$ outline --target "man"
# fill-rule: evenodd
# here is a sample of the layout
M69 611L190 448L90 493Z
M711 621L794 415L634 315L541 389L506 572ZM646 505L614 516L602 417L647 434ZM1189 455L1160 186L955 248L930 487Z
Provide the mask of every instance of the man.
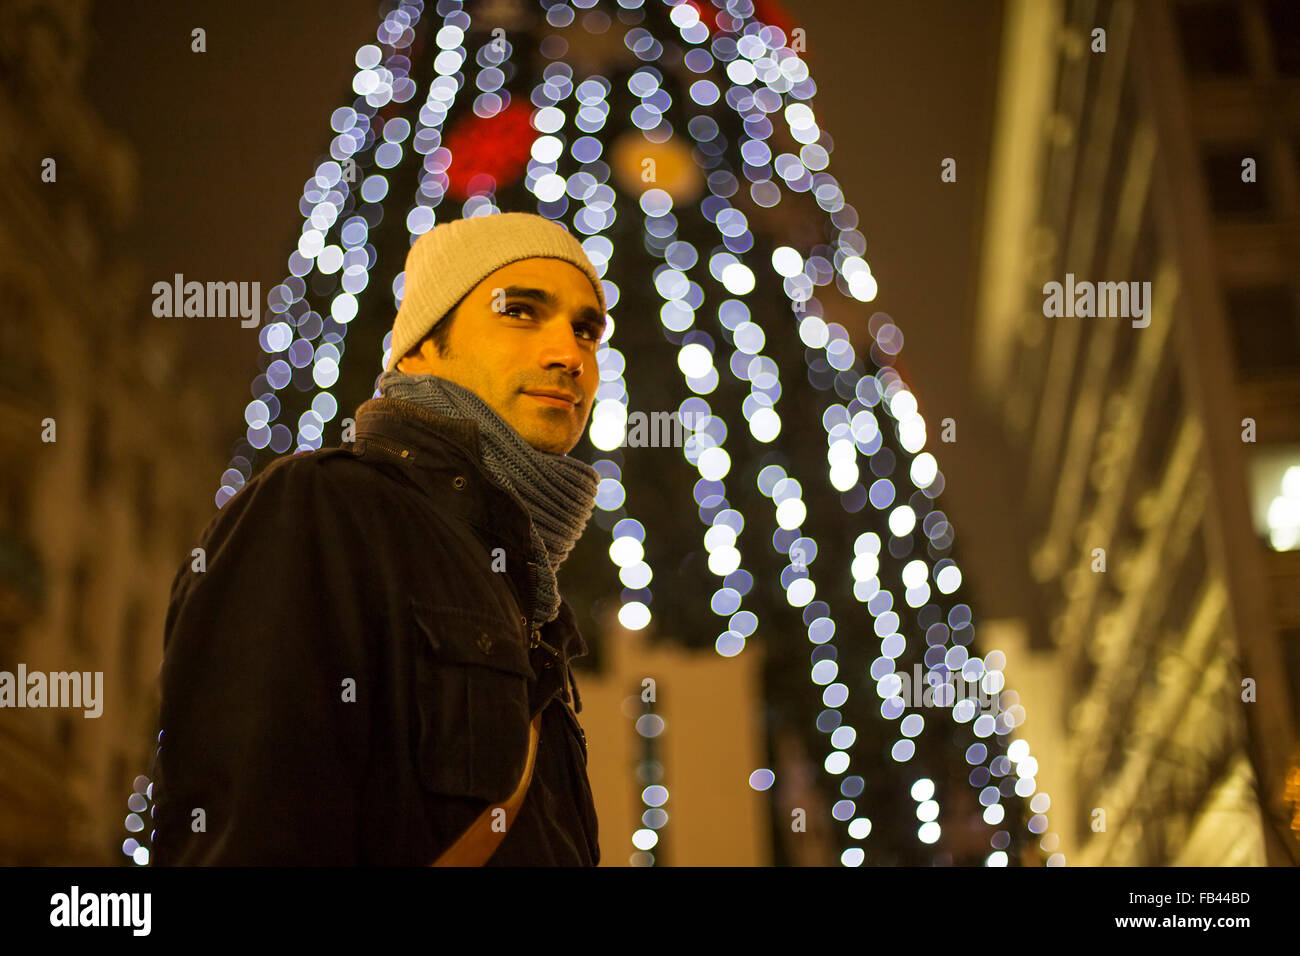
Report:
M274 461L227 503L203 533L202 554L176 575L166 625L153 863L182 864L457 865L594 865L599 862L596 815L586 773L586 741L577 718L581 705L569 661L587 652L571 610L558 594L555 575L589 520L599 478L592 467L567 456L584 431L599 382L595 353L606 324L600 277L573 235L540 215L509 213L444 223L419 238L407 256L404 297L394 322L390 362L379 380L380 396L357 409L355 441Z

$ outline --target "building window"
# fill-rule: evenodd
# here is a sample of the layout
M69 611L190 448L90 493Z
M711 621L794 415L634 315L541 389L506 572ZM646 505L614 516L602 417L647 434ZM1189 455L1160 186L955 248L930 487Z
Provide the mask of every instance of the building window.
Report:
M1268 31L1273 47L1276 68L1284 76L1300 76L1300 6L1293 0L1268 0L1265 9L1268 25Z
M1286 284L1226 290L1225 294L1229 327L1238 368L1245 379L1254 379L1293 375L1300 366L1300 313L1297 309L1294 291Z
M1265 181L1269 174L1268 151L1263 145L1243 143L1235 145L1207 147L1202 151L1201 159L1214 219L1226 221L1264 222L1273 219L1269 202L1269 184ZM1244 182L1242 161L1249 156L1256 161L1256 182Z
M1192 77L1202 77L1244 75L1248 68L1244 49L1241 16L1236 0L1216 0L1216 2L1180 2L1175 9L1175 21L1186 71Z
M1289 444L1275 446L1251 447L1249 472L1252 521L1258 535L1265 540L1270 548L1277 551L1300 550L1300 445Z

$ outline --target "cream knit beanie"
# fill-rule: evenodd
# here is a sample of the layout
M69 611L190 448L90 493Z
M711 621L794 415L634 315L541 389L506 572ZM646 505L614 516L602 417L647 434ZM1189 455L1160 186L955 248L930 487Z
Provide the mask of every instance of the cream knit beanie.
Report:
M392 370L400 359L438 324L473 288L494 271L510 263L532 257L555 258L570 262L587 273L604 314L606 304L599 276L577 239L562 225L537 214L512 212L448 221L421 235L411 247L405 262L404 294L392 328L391 353L385 370Z

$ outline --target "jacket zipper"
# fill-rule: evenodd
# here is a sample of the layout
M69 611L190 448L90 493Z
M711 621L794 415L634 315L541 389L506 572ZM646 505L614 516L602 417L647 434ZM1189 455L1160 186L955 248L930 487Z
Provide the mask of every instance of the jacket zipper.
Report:
M560 652L541 640L541 629L533 619L532 613L538 603L539 575L536 562L528 562L530 583L532 595L532 604L526 617L530 626L529 648L541 647L558 661L562 658ZM568 720L581 738L584 764L588 757L587 738L584 730L566 700L570 692L569 687L570 676L566 665L566 672L563 676L564 684L564 696L561 700L561 704Z
M584 731L576 715L572 710L567 703L562 700L561 702L566 718L577 731L581 739L584 762L588 759L588 752L587 739Z
M557 660L561 659L560 651L541 640L541 628L533 627L530 634L529 649L540 647Z
M566 672L562 677L564 684L560 701L561 705L570 721L581 737L584 756L585 760L587 752L587 744L585 732L581 726L567 699L570 694L570 680L571 676L566 665ZM533 627L530 635L529 648L541 647L559 661L561 657L560 652L541 640L541 633L539 628Z
M527 609L527 619L534 634L538 633L534 618L535 610L538 600L539 573L536 562L530 560L527 564L529 571L529 605Z
M362 440L368 443L372 443L390 452L407 461L414 461L414 455L411 450L400 446L381 438L371 436Z

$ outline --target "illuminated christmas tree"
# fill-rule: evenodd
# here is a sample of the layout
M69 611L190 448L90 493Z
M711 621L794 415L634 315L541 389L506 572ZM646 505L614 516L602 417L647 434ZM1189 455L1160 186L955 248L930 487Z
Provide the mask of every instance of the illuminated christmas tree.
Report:
M1036 791L1033 759L1013 735L1025 714L1001 685L1001 655L977 656L949 521L936 503L944 484L916 398L897 362L904 336L892 319L868 306L877 294L856 215L831 172L832 139L818 124L800 29L773 1L543 0L405 0L385 7L376 40L356 51L352 101L328 117L332 140L301 194L302 231L258 333L262 352L240 438L215 499L219 507L274 456L336 444L356 405L375 394L409 245L437 222L504 211L534 211L561 222L578 237L605 280L610 322L600 353L601 382L587 437L571 452L603 475L595 518L562 574L563 591L598 653L594 608L613 600L621 623L734 657L752 640L766 643L768 730L796 731L817 761L843 865L1047 862L1047 795ZM686 429L681 447L660 447L666 413ZM870 352L854 351L849 329Z

